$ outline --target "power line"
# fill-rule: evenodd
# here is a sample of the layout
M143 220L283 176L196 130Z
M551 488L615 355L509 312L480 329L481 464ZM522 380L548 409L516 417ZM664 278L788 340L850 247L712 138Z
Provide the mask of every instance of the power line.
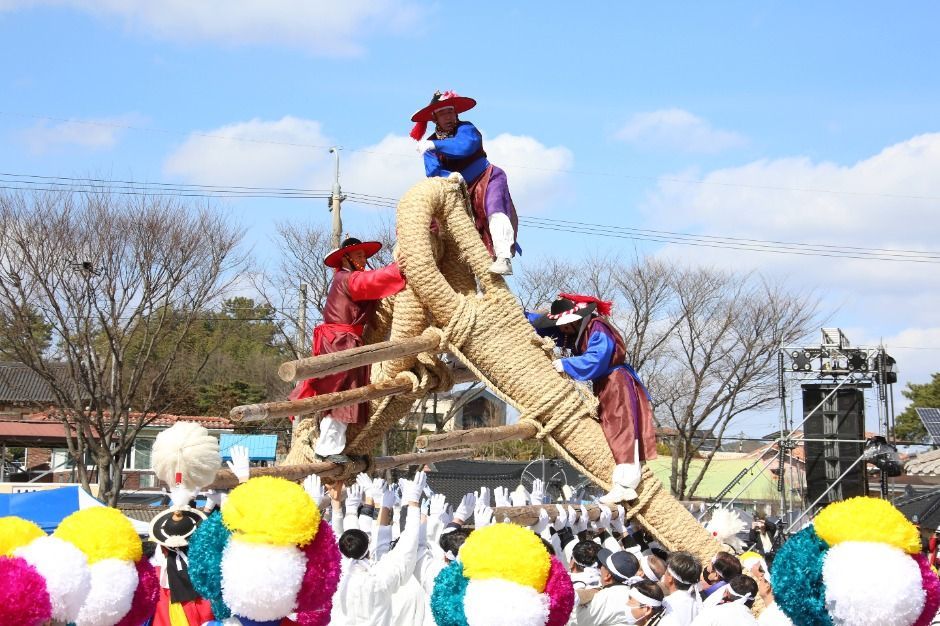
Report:
M786 192L884 198L935 202L940 201L940 196L905 194L773 185L762 185L705 179L691 179L627 173L622 171L612 172L541 167L523 164L504 164L504 167L577 175L653 181L674 184L696 185ZM93 126L115 128L175 136L198 137L208 139L312 149L330 149L334 146L220 135L195 131L189 132L100 121L75 119L7 111L0 111L0 115ZM359 148L342 148L347 152L352 152L390 157L416 159L416 153L399 153Z

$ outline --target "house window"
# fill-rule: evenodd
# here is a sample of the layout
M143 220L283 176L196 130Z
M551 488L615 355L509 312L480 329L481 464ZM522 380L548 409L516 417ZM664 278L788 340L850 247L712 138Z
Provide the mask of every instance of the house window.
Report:
M151 469L151 460L152 450L155 439L143 438L136 438L132 449L125 459L124 469L145 470Z

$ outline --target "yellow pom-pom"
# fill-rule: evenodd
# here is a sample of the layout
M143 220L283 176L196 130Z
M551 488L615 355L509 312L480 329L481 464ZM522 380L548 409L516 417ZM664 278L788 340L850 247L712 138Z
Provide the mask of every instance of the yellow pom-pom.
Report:
M34 540L45 535L42 529L33 522L19 517L11 516L6 517L0 517L0 556L11 556L15 549L26 545L30 543Z
M919 553L921 548L919 533L914 525L906 519L902 513L888 502L882 499L866 497L856 497L831 504L824 508L814 520L813 524L817 535L832 547L846 541L873 542L891 545L910 554Z
M142 558L142 543L131 522L116 509L105 507L92 507L78 511L64 518L53 535L74 545L85 554L90 565L105 559L118 559L123 561L136 562Z
M462 564L464 576L471 580L502 579L533 588L540 593L544 591L551 564L550 557L542 542L531 530L510 523L498 523L473 531L462 546L459 556Z
M223 523L243 541L283 546L292 545L303 547L313 539L317 532L320 521L320 513L318 507L301 486L282 478L270 477L254 478L239 486L230 493L222 508Z

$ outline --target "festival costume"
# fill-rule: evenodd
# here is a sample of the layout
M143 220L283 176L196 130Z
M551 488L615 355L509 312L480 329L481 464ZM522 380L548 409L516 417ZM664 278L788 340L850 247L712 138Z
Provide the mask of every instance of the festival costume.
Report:
M428 149L423 153L427 177L447 177L454 172L461 174L467 184L473 213L474 224L490 254L497 258L491 270L496 273L511 274L509 259L521 250L517 243L518 219L508 187L505 171L489 163L482 144L482 135L472 123L460 120L449 135L445 135L439 130L426 137ZM426 128L427 122L432 121L434 112L445 107L453 107L457 114L475 106L475 101L449 92L443 94L436 93L430 104L415 114L411 119L417 123L411 137L420 140ZM498 264L507 271L497 271Z
M726 603L706 608L694 619L691 626L754 626L759 623L753 616L751 610L745 604L734 602L726 602Z
M326 265L336 268L323 311L323 322L313 330L312 356L339 352L363 345L362 337L368 325L372 323L380 300L395 294L404 289L405 281L396 263L374 270L349 270L338 267L346 251L361 249L373 255L381 246L375 242L363 242L350 238L345 241L343 246L329 255L325 260ZM362 426L368 421L368 402L333 409L330 415L324 416L320 423L320 433L315 452L322 457L340 454L345 447L347 426L351 424ZM334 392L358 388L368 384L370 379L370 366L363 366L327 376L303 380L289 395L291 401Z
M626 361L626 351L623 339L606 319L595 314L607 315L610 311L610 303L589 297L572 294L562 294L553 306L556 312L545 315L527 314L530 320L541 334L553 337L559 346L571 348L572 357L560 359L560 368L574 380L592 382L593 390L598 399L598 417L617 466L611 481L622 489L612 491L610 500L635 499L640 473L640 462L657 458L653 413L648 394L637 373ZM580 333L571 337L560 332L558 326L573 322L581 323Z
M698 615L701 610L701 603L697 598L693 596L691 590L678 590L673 593L666 596L663 602L665 609L664 615L658 626L689 626Z

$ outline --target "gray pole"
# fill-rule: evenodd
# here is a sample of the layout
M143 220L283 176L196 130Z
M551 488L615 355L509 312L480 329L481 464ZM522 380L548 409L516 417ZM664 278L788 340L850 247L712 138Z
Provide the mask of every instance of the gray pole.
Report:
M307 351L307 324L306 320L307 304L307 289L308 287L306 283L301 283L299 288L298 309L298 351L300 355L306 355Z
M339 147L334 147L329 149L335 158L335 172L334 181L331 194L331 202L330 209L332 213L332 244L335 249L339 248L341 243L342 235L341 203L343 199L339 179Z

